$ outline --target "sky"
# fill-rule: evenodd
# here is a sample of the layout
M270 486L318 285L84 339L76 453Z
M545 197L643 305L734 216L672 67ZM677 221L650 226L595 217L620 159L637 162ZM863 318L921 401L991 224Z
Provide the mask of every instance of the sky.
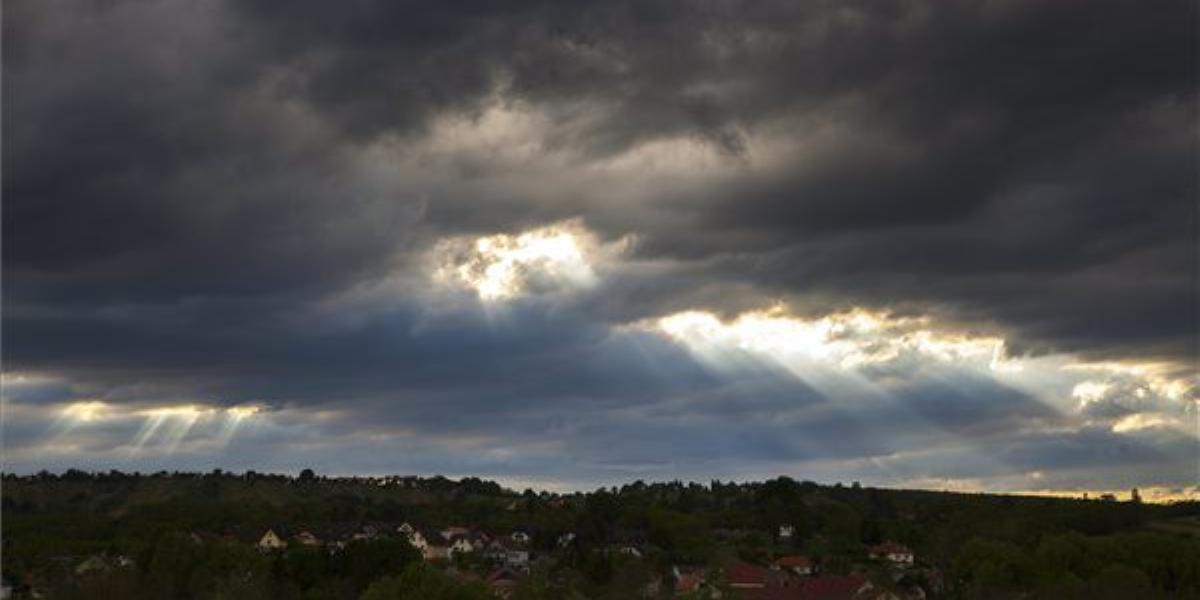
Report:
M1139 489L1147 499L1200 498L1198 325L1196 5L1192 2L746 0L440 3L219 0L7 0L3 9L3 469L210 470L482 476L519 488L570 490L642 480L752 480L779 476L892 487L1057 494Z

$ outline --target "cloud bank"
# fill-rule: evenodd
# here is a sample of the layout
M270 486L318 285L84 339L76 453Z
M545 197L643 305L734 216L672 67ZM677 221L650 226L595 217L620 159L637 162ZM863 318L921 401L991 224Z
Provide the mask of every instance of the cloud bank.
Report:
M16 0L4 6L3 345L6 468L222 468L469 474L548 486L582 487L637 478L754 478L782 473L825 481L1044 492L1149 487L1171 496L1197 493L1196 97L1193 4L1169 1L1152 11L1132 4L875 2L509 3L499 6L294 2L286 13L260 2L68 2Z

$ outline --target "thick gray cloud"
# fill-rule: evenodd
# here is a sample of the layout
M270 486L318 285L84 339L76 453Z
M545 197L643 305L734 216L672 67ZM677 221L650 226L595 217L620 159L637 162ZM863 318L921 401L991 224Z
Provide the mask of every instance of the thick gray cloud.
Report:
M1070 386L1058 404L975 370L910 370L880 398L826 389L754 358L734 372L716 371L683 346L629 326L689 308L731 315L783 301L798 315L862 307L933 316L948 329L1004 337L1009 354L1165 364L1176 376L1192 376L1197 353L1195 4L933 2L525 2L500 5L294 2L285 9L259 2L71 2L16 0L5 4L3 131L4 369L55 382L5 394L27 408L94 398L129 407L200 401L226 406L256 402L276 414L339 414L313 431L344 441L346 469L388 470L388 463L355 463L356 429L403 427L443 441L471 435L493 448L533 441L552 446L500 461L408 458L396 468L496 473L529 479L598 480L633 473L705 475L698 463L729 477L810 461L868 461L942 443L947 450L943 472L904 472L908 480L1079 468L1075 458L1122 438L1139 460L1165 465L1154 484L1177 484L1188 441L1128 438L1086 420L1133 413L1063 412ZM585 293L540 294L481 309L470 295L432 292L427 253L442 239L519 231L576 217L605 245L632 239ZM963 445L1005 444L999 469L954 454ZM14 446L40 443L34 416L6 440ZM873 462L826 466L899 482ZM1027 432L1038 428L1074 431L1049 444ZM278 448L265 433L256 451L268 465Z

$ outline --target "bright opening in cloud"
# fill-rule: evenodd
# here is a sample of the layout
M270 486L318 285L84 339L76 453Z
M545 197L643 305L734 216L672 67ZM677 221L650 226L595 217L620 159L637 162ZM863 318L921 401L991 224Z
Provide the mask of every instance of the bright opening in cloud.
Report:
M86 401L73 403L64 408L61 417L75 423L84 423L91 422L104 417L108 408L105 403L98 401Z
M184 404L141 408L112 404L97 400L71 402L57 410L57 416L43 443L53 445L69 439L74 435L87 435L90 429L118 431L123 427L135 431L125 445L130 455L141 455L153 448L155 454L172 454L189 440L208 446L225 447L241 427L259 414L261 409L253 404L224 407L196 404Z
M438 281L472 290L484 301L508 300L519 296L587 288L595 284L598 279L593 266L597 254L601 249L594 236L575 219L525 231L515 235L499 234L473 238L453 238L437 243L433 252L436 265L434 275Z
M995 370L1020 368L1004 357L1004 340L994 337L978 337L941 333L928 328L929 319L892 317L888 314L857 309L813 319L805 319L789 315L781 306L769 310L744 313L727 322L708 312L690 311L666 316L653 322L652 326L695 352L710 355L722 349L735 349L771 358L787 366L794 366L797 361L818 361L845 369L883 364L915 356L943 362L976 362Z
M1081 404L1085 404L1097 401L1104 397L1110 386L1104 383L1092 381L1085 381L1075 385L1072 391L1072 396L1080 400Z

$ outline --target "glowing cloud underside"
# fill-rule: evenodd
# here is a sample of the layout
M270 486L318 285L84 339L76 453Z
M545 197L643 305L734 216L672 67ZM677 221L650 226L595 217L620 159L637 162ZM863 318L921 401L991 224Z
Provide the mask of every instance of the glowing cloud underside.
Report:
M937 329L930 318L899 317L859 309L808 319L790 315L782 306L768 310L748 312L726 321L706 311L686 311L639 323L636 328L657 332L688 349L701 362L717 370L736 369L748 359L778 365L818 388L829 386L855 386L883 394L892 382L915 378L934 369L988 377L1038 398L1063 413L1076 415L1083 424L1104 426L1117 434L1164 427L1196 437L1195 424L1200 390L1195 378L1172 376L1167 369L1155 364L1088 363L1064 354L1026 358L1008 357L1001 337L958 334Z
M226 447L240 427L260 412L256 406L237 406L225 408L191 404L141 409L130 408L98 401L86 401L68 404L59 410L59 415L49 432L47 442L54 442L77 430L91 426L129 424L138 423L137 430L126 446L131 456L141 454L152 448L158 453L171 455L189 440L210 446Z
M801 362L817 361L847 369L894 362L908 355L918 355L930 360L981 364L993 370L1018 370L1020 365L1004 359L1004 340L994 337L973 337L935 332L927 328L929 319L893 318L886 314L857 310L807 320L790 316L780 308L746 313L728 322L721 321L715 314L702 311L688 311L661 318L653 323L654 327L696 352L708 355L726 349L736 349L769 358L791 368Z

